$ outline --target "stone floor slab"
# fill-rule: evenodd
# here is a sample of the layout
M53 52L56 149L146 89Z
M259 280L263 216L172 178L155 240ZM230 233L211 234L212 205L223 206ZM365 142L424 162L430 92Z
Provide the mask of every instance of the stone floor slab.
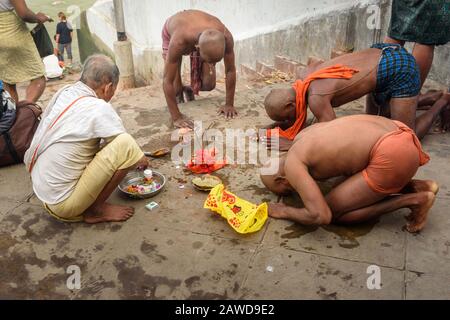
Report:
M164 228L148 228L144 225L135 226L128 224L107 254L97 263L95 268L90 270L82 285L82 289L75 298L165 299L227 299L238 298L249 260L256 250L256 246L236 240L227 239Z
M404 211L398 211L397 213L381 217L379 222L371 222L353 226L337 226L333 225L321 227L308 227L293 223L281 220L271 220L263 242L264 246L275 247L283 247L283 248L346 259L357 261L362 261L400 269L404 267L404 253L405 239L406 235L402 228L404 221L402 217Z
M3 188L0 194L0 200L5 199L16 201L22 201L28 198L32 193L32 189L30 177L26 170L24 165L16 165L6 168L2 168L0 171L0 184Z
M441 276L424 274L408 272L406 278L406 300L450 300L450 281L448 277L443 279Z
M450 210L450 199L438 198L430 212L428 221L426 226L419 234L413 235L408 235L407 239L406 254L406 268L413 271L422 272L435 275L440 274L446 276L450 279L450 220L449 216Z
M349 261L289 250L282 248L268 248L264 247L257 254L251 264L251 270L243 287L246 299L334 299L403 299L404 271L388 268L381 268L381 289L368 290L367 285L367 280L370 275L366 273L369 264Z

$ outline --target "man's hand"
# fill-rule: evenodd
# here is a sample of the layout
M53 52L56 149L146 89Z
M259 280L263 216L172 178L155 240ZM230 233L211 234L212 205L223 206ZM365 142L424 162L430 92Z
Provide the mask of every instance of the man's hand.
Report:
M149 167L150 167L150 161L145 155L136 165L137 170L143 171Z
M282 219L287 218L286 214L286 210L287 206L283 203L268 203L268 213L270 217L278 219Z
M181 115L179 118L173 120L173 126L176 128L188 128L192 129L194 128L194 124L191 119L182 114Z
M224 114L227 119L234 118L238 114L234 106L230 105L227 105L220 107L218 111L218 114Z
M266 145L267 149L271 149L277 146L278 144L278 150L284 152L289 150L292 146L294 142L288 139L283 137L279 137L275 136L276 137L269 137L265 136L260 138L261 141L263 145Z
M39 12L36 14L36 18L38 21L38 23L42 24L46 22L53 22L53 19L52 19L48 16L43 13Z

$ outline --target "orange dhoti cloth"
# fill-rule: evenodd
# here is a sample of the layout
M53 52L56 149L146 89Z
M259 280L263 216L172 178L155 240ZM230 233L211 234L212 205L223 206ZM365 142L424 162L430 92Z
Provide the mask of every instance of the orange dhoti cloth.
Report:
M426 164L431 158L422 150L422 147L415 133L406 125L398 121L394 121L398 128L397 130L388 133L381 137L373 147L371 151L368 167L362 171L363 176L371 189L377 193L388 194L398 193L408 184L416 173L419 167Z
M293 126L284 131L280 128L270 129L267 133L268 137L273 136L278 136L286 138L290 140L294 140L295 136L300 132L307 118L307 102L305 98L306 94L311 82L318 79L351 79L354 73L358 73L358 70L339 64L321 69L312 73L304 80L297 80L293 86L296 92L296 120Z

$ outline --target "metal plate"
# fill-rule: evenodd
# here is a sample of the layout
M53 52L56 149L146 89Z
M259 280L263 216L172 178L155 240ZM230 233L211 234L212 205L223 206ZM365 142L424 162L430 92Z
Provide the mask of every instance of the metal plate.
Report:
M158 194L164 189L166 182L165 176L160 173L156 171L152 170L153 172L153 179L161 185L161 188L156 191L147 193L131 193L126 190L129 185L135 185L142 184L144 177L143 171L133 171L128 173L119 185L118 188L121 192L131 198L136 199L144 199L153 197Z

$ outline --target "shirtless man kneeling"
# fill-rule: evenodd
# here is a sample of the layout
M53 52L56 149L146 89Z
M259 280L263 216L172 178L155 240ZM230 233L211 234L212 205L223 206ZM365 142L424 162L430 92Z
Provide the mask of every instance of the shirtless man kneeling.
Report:
M271 175L261 175L261 179L267 188L278 195L287 195L296 191L303 200L305 208L296 208L287 206L281 203L269 203L269 216L276 218L288 219L306 225L324 225L332 223L348 224L366 221L401 208L411 208L411 214L407 217L408 223L406 227L409 232L418 232L425 226L428 213L434 202L435 195L438 191L438 185L432 181L412 180L418 168L429 161L428 155L423 152L419 140L412 130L402 123L381 117L368 115L355 115L337 119L329 122L315 124L302 131L298 136L286 156L281 158L278 173ZM347 179L338 185L324 197L315 180L323 180L344 175Z
M367 95L366 112L373 115L383 115L402 122L415 131L418 137L422 139L440 115L450 100L450 95L445 94L421 115L416 116L417 106L426 104L428 99L418 99L421 85L419 69L413 56L400 46L391 44L376 44L368 49L344 55L328 61L310 66L299 75L297 80L292 88L273 89L265 99L265 106L268 116L276 122L270 128L279 127L280 145L280 150L285 151L289 149L296 134L306 126L307 107L319 122L331 121L337 117L333 109ZM269 138L268 142L269 146L273 142Z
M180 112L177 103L184 103L184 95L189 101L194 99L194 94L198 95L199 91L212 91L216 86L216 73L215 64L224 59L226 78L226 104L219 109L219 113L223 114L228 118L233 118L237 113L234 106L234 99L236 83L236 74L234 48L234 41L231 33L218 18L198 10L185 10L174 15L167 19L162 31L163 48L163 57L165 61L163 81L163 88L171 117L174 126L180 128L188 127L193 129L193 122ZM183 86L181 78L181 67L183 55L191 55L191 87Z

